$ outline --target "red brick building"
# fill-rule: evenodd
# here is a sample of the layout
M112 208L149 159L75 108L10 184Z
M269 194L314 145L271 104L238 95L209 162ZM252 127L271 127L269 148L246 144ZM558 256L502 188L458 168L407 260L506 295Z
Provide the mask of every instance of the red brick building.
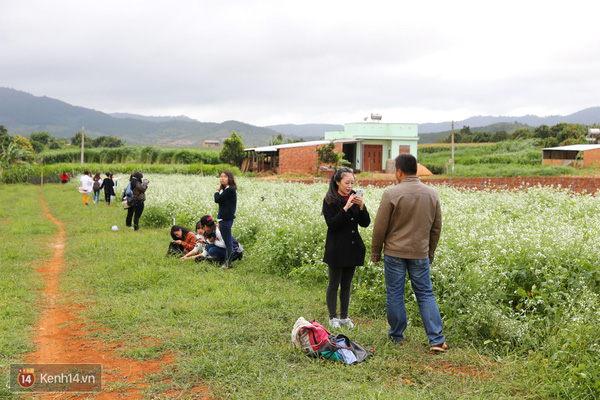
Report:
M249 170L260 172L271 170L279 174L287 174L291 173L306 174L317 174L318 158L317 149L330 143L329 141L320 141L302 142L270 146L245 149L247 161L244 163L247 167L242 166L242 170ZM349 142L356 142L351 140L347 141L341 140L339 141L334 141L335 145L334 152L343 152L343 144Z
M581 168L586 168L594 164L600 166L600 145L594 145L590 144L586 145L573 145L541 149L543 150L542 164L556 165L558 166L563 165Z

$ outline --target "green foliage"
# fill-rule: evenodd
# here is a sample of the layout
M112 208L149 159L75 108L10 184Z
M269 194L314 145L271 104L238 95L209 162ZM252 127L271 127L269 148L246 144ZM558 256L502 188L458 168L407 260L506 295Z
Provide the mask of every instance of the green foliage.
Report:
M330 165L336 171L340 166L345 165L349 165L348 161L343 159L345 153L339 152L340 153L335 152L335 145L333 141L327 144L316 149L318 156L318 162L317 171L319 171L319 167L323 164Z
M269 145L271 146L278 145L282 143L284 139L283 135L280 133L276 135L278 136L273 136L269 141Z
M121 147L126 144L121 140L116 137L107 136L103 136L92 138L88 136L83 134L82 132L78 132L71 140L71 145L77 147L81 147L82 137L84 141L84 148L112 148Z
M124 146L125 144L124 142L116 137L106 136L101 136L92 139L92 147L97 148L114 148Z
M0 147L4 147L9 145L8 144L12 142L12 138L8 133L6 129L3 125L0 125Z
M30 140L30 142L34 152L36 153L40 153L44 150L44 146L42 143L35 140Z
M20 149L24 150L27 154L28 160L29 162L33 162L35 158L34 154L34 150L29 140L29 139L19 135L16 135L12 137L12 143L13 143Z
M52 142L48 145L48 149L53 150L55 150L63 148L64 143L61 142L61 140L57 140Z
M42 144L43 145L47 145L56 140L50 133L42 131L43 132L34 132L30 134L30 140L32 141L36 141Z
M244 147L241 137L237 135L235 131L233 131L230 138L224 140L224 145L220 157L223 162L228 163L235 166L240 167L245 156Z
M472 145L455 145L455 166L454 177L517 176L554 176L576 173L573 167L542 165L542 154L539 139L528 139L515 141L507 140L491 145L476 146ZM418 150L418 161L435 174L447 174L448 161L451 157L451 146L431 145L433 146L420 146Z
M585 138L589 127L581 124L575 124L559 123L551 127L545 125L541 125L531 130L516 123L514 124L497 124L484 128L476 128L472 129L465 125L459 132L455 132L454 143L474 143L499 142L509 140L539 139L541 144L545 147L551 147L579 143L586 143ZM451 135L438 140L439 143L451 143ZM490 129L490 132L480 130L482 129Z
M203 175L217 176L222 172L229 169L236 175L241 175L241 172L236 168L226 164L208 165L202 163L183 165L143 164L128 163L126 164L111 164L87 163L82 166L80 163L60 163L56 164L14 165L5 169L3 174L0 177L0 182L5 183L22 183L27 182L40 184L42 173L46 182L50 181L59 182L62 171L67 171L73 176L83 174L84 170L97 171L104 173L109 171L116 174L122 174L128 176L137 171L144 173L164 174Z
M15 141L11 141L8 145L4 146L4 144L0 149L0 165L2 168L6 168L12 165L25 164L29 163L33 158L33 154L31 150L27 148L19 147L19 143Z
M70 141L71 145L77 147L81 147L82 141L83 139L84 144L84 148L88 148L93 146L91 146L90 138L82 132L78 132L74 137L70 139Z
M220 164L219 152L212 149L184 149L162 148L151 146L142 147L138 146L124 146L119 148L84 149L84 158L85 162L110 164L115 163L153 163L176 164L196 164L200 163L209 164ZM38 156L44 159L44 163L49 164L75 162L79 161L81 152L80 149L66 149L59 151L46 151Z

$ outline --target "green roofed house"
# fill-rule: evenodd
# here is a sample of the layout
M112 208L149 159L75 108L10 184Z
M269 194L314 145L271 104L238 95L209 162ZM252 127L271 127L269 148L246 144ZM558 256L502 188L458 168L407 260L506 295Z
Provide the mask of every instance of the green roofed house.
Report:
M354 143L347 143L342 145L342 151L346 154L344 158L350 162L353 169L361 171L378 171L386 169L386 163L388 159L395 159L400 153L407 152L417 156L418 133L418 124L398 123L381 123L381 116L377 114L371 114L371 122L353 123L344 124L344 131L325 132L325 140L354 140Z
M262 171L271 170L281 174L292 173L315 173L318 164L317 149L333 141L335 145L335 152L344 152L344 159L349 162L349 166L357 172L364 171L386 171L387 159L395 159L400 153L407 152L417 156L418 133L418 124L398 123L382 123L380 114L371 114L370 121L366 117L364 122L344 124L344 131L324 132L323 140L318 141L294 143L245 149L247 158L242 166L242 170Z

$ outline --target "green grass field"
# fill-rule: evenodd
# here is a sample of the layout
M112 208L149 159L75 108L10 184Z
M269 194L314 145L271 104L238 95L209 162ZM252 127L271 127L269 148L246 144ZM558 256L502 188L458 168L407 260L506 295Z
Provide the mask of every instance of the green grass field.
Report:
M503 399L594 398L595 388L573 392L569 383L563 393L560 388L549 389L549 385L560 385L560 379L574 379L576 370L559 377L553 369L544 370L544 359L531 352L529 356L521 351L497 350L490 352L464 338L453 340L453 330L446 332L452 351L437 355L429 353L425 335L419 320L412 320L407 332L408 343L400 347L387 340L387 324L384 312L359 314L356 303L351 303L351 312L358 327L341 331L377 353L364 363L350 366L308 357L292 347L290 335L294 322L301 316L326 324L325 281L313 279L303 281L265 272L260 261L266 254L249 254L231 270L226 271L209 264L186 262L164 257L170 238L167 228L146 228L137 233L124 227L125 212L118 206L83 206L72 182L65 188L55 184L38 187L30 185L0 185L0 226L3 245L0 249L0 270L4 279L0 283L1 319L0 352L2 379L6 377L9 364L17 361L34 348L31 339L39 313L44 306L39 290L43 283L34 268L51 253L47 245L57 229L44 217L37 195L42 196L54 216L66 224L65 268L60 287L70 301L83 307L82 317L88 326L104 328L93 333L104 341L121 343L120 355L138 360L157 359L170 354L175 361L153 378L145 392L145 398L167 398L165 393L182 393L191 387L207 387L212 398L257 399L339 399ZM13 398L4 386L0 391L0 398ZM257 243L248 252L260 253L261 249ZM119 388L109 386L116 399ZM121 229L115 232L109 228L117 224Z

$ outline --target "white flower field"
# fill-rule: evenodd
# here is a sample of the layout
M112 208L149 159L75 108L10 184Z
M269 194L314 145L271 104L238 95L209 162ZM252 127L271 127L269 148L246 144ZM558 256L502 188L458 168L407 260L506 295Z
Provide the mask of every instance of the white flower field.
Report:
M499 355L517 350L525 354L533 350L542 352L539 368L551 368L553 364L566 366L573 385L582 383L593 386L599 380L596 366L600 363L600 295L600 200L592 196L575 194L562 190L535 188L524 191L469 191L437 186L442 203L443 229L432 271L434 287L448 336L455 341L460 339ZM239 178L237 216L232 231L245 248L245 255L252 263L267 272L289 277L300 282L327 282L327 268L322 262L326 228L320 209L328 185L322 183L309 185ZM212 196L218 184L218 179L173 175L152 175L143 223L158 227L170 226L174 212L177 223L192 228L203 213L216 216L217 208ZM382 268L366 261L365 266L357 269L350 312L363 318L385 314L385 290ZM384 189L366 187L364 198L373 222ZM406 303L410 318L420 324L418 309L413 300ZM372 226L361 231L369 256Z

